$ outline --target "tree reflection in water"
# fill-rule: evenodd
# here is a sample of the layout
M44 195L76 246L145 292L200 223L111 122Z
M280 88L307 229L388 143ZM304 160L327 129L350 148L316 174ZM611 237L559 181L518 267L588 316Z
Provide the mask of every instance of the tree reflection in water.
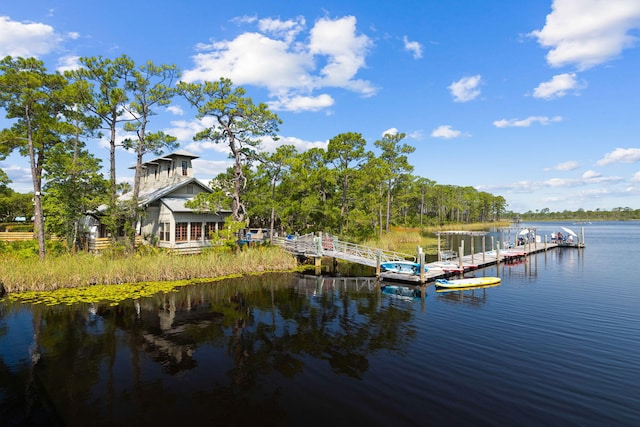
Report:
M2 404L0 416L9 424L90 425L168 424L192 420L210 420L222 415L227 423L287 424L292 397L284 398L285 391L297 377L315 381L309 373L329 368L337 377L361 379L369 368L369 356L380 351L402 352L416 335L410 321L412 311L381 303L378 285L373 278L332 278L287 274L272 274L183 287L174 292L137 300L129 300L114 306L107 304L85 304L47 306L8 303L3 307L0 323L5 329L25 318L33 319L31 351L24 349L25 358L9 365L0 359ZM308 387L324 388L324 380Z

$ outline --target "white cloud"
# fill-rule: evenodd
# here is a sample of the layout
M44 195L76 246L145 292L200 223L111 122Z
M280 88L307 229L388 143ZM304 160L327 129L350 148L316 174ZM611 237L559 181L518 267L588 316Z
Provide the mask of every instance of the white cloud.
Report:
M568 92L573 90L576 91L582 89L587 85L583 82L582 84L578 84L575 73L563 73L565 74L554 75L551 81L541 83L539 86L534 89L533 96L536 98L551 99L565 96Z
M199 132L209 127L213 126L215 119L207 116L201 119L185 120L175 120L170 122L170 127L164 130L164 132L177 138L177 142L181 145L186 145L186 149L195 153L199 153L209 148L219 152L227 152L225 144L216 144L210 141L204 142L199 142L193 141L193 137Z
M588 180L598 178L602 176L603 175L593 170L589 170L585 172L584 172L582 176L582 178Z
M413 131L407 134L407 138L412 139L418 140L422 140L424 138L423 131L421 130L415 130L417 131Z
M604 158L595 163L600 166L608 165L614 163L634 163L640 161L640 148L617 148L612 152L605 154Z
M277 37L284 39L287 43L291 43L299 33L303 31L305 27L305 18L300 16L293 20L281 21L281 20L269 18L262 19L258 21L258 27L262 32L272 34Z
M544 169L546 170L565 171L569 171L577 169L579 167L579 163L575 161L568 161L557 164L551 168Z
M69 55L71 56L64 56L59 58L57 62L56 70L62 73L68 71L76 70L82 67L79 61L79 56Z
M640 182L640 171L638 172L636 172L631 179L632 182Z
M270 152L275 152L278 147L284 145L293 145L298 152L303 152L313 148L327 149L328 141L308 141L295 137L280 136L276 142L271 138L264 138L261 142L261 147L263 151Z
M381 136L383 137L386 135L391 135L389 136L397 135L399 132L397 128L393 127L394 128L390 128L384 131L383 131Z
M617 176L603 176L602 174L595 171L590 170L583 173L582 178L583 183L587 184L610 183L616 183L625 180L621 177Z
M462 132L451 128L451 125L442 125L432 131L431 136L436 138L440 138L449 139L456 138L462 135Z
M478 88L482 81L480 75L474 75L476 76L465 77L451 84L448 88L453 96L455 102L467 102L477 98L480 94L480 89Z
M530 36L535 37L541 46L550 49L546 57L548 62L551 66L558 67L572 64L583 70L605 62L619 55L624 48L630 47L638 40L632 33L640 28L640 2L636 0L554 0L552 6L552 12L547 15L545 25L542 29L531 32Z
M408 37L404 35L403 40L404 46L407 51L412 53L414 59L418 59L422 58L422 46L419 42L413 41L409 41Z
M15 191L23 193L33 192L33 183L31 175L31 171L29 167L24 167L17 165L18 161L12 160L10 156L6 161L0 161L0 168L6 173L8 178L12 181L10 187ZM17 157L17 154L12 155Z
M365 56L374 43L365 35L356 35L356 17L348 16L334 20L321 19L316 22L310 33L309 51L314 55L326 56L327 63L320 73L322 77L319 82L321 86L345 87L365 95L372 95L376 92L367 81L353 80L359 69L365 67Z
M372 96L377 91L370 82L356 78L357 73L365 66L365 59L373 43L367 36L357 34L355 16L333 19L326 18L316 21L305 38L303 32L306 21L301 17L286 21L271 19L256 20L244 18L243 23L257 24L259 32L246 32L231 40L219 41L206 45L200 43L197 47L201 52L194 56L195 68L183 72L184 81L215 81L224 76L229 78L237 85L253 85L267 88L272 99L269 104L275 109L289 111L316 110L331 107L335 100L328 94L315 95L314 91L330 88L340 88L352 91L364 96ZM318 68L318 64L323 64L322 68Z
M313 67L312 57L302 52L292 52L289 45L282 41L269 38L259 33L244 33L230 41L215 42L211 45L202 48L211 52L197 54L194 58L196 68L183 72L183 80L188 82L195 81L216 81L223 77L228 77L237 85L253 85L266 87L273 92L285 91L292 88L299 89L306 89L312 86L313 80L307 71Z
M181 116L184 115L184 110L179 106L175 105L171 105L167 107L166 110L172 114L177 116Z
M494 126L499 128L514 127L530 127L533 123L538 123L542 125L547 125L554 122L558 122L562 121L562 116L556 116L551 118L544 116L531 116L525 119L504 119L498 120L493 122Z
M198 178L206 177L205 179L211 180L212 179L221 173L225 172L229 167L233 166L233 160L213 160L195 159L192 161L194 170ZM208 186L208 181L204 183Z
M12 21L10 17L6 16L0 16L0 58L8 55L16 57L38 57L42 55L47 54L57 48L64 38L55 32L54 28L46 24L30 22L22 22Z
M269 102L268 103L269 108L274 111L291 111L295 112L304 111L318 111L332 106L335 102L331 96L327 94L323 94L316 96L294 96L290 98L285 96L280 97L278 100Z

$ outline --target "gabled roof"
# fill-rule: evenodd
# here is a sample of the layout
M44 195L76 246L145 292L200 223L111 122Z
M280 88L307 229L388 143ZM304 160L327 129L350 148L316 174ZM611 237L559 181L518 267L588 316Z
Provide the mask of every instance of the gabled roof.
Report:
M194 177L189 177L191 178L181 180L169 185L157 188L153 188L145 191L141 191L138 198L138 205L142 206L150 204L170 194L180 188L190 184L194 184L200 187L204 191L208 193L213 192L210 188ZM129 200L132 195L131 191L120 196L119 200Z

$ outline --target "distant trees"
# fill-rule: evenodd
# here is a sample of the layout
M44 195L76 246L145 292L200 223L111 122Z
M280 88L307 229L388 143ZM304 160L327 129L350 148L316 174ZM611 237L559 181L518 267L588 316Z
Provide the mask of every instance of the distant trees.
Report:
M11 222L15 221L19 218L22 218L26 221L30 221L33 216L33 194L31 193L24 194L16 192L9 187L0 185L0 222Z
M401 143L405 134L386 135L374 144L382 152L377 156L366 148L366 142L359 133L347 132L330 139L327 149L316 148L300 153L291 147L281 146L275 154L266 156L255 170L246 171L253 177L243 192L246 206L252 225L262 227L273 224L282 232L331 231L357 240L371 237L389 231L391 226L415 227L455 222L462 223L499 220L505 213L506 203L504 198L467 187L440 185L430 180L412 175L408 156L415 148ZM231 174L227 172L216 179L217 183L228 181Z
M579 209L575 211L564 210L562 211L552 211L548 208L544 208L536 211L528 211L524 213L520 213L508 212L507 215L520 218L523 221L552 221L556 220L583 221L601 221L605 220L616 221L640 220L640 209L633 209L629 207L619 207L609 210L598 209L592 210Z

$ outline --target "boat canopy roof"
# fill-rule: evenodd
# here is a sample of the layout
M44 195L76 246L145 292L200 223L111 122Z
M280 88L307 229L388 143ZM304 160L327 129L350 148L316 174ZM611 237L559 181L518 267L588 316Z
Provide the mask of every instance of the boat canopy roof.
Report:
M460 230L458 231L439 231L435 233L438 235L458 235L477 236L483 236L488 234L488 232L484 231L468 231Z

